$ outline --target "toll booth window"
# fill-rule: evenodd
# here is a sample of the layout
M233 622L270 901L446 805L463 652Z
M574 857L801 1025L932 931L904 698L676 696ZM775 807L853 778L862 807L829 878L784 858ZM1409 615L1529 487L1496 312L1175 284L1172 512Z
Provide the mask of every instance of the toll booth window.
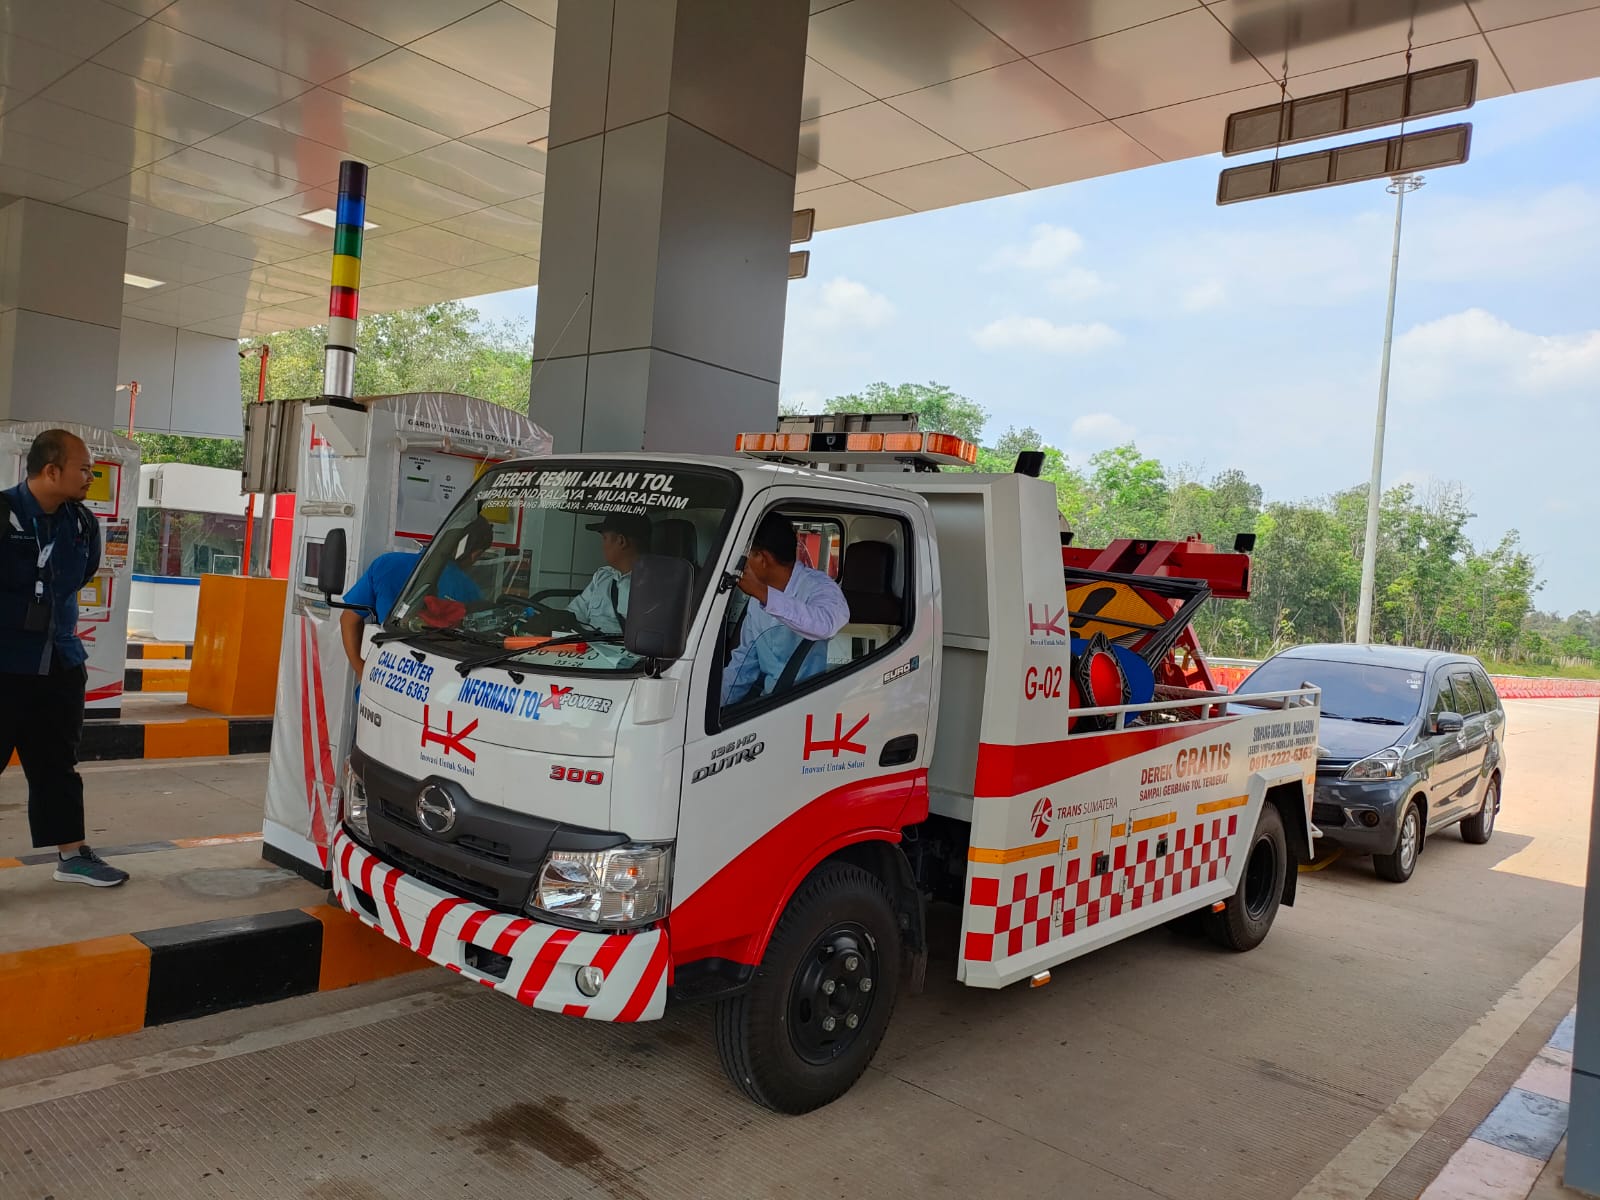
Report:
M435 535L389 622L398 631L524 652L508 660L566 670L632 670L641 664L623 648L634 567L645 554L684 558L695 567L695 603L699 602L737 503L739 482L730 472L668 464L598 460L543 468L507 464L484 475L455 508Z
M809 691L886 653L909 629L910 536L906 523L896 516L844 509L821 511L806 510L773 510L793 527L796 541L794 571L780 607L799 610L812 627L799 631L740 593L729 602L724 620L720 690L721 725L782 702L787 696Z

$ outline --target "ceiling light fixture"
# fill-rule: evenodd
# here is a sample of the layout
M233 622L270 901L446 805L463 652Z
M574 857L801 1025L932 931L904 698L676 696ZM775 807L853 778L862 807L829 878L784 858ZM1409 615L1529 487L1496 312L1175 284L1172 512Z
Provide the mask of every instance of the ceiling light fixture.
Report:
M152 289L164 285L165 281L130 273L125 273L124 278L125 285L143 289Z
M337 215L335 209L328 207L300 214L300 218L331 229L337 227ZM370 230L378 227L375 223L363 221L364 230Z

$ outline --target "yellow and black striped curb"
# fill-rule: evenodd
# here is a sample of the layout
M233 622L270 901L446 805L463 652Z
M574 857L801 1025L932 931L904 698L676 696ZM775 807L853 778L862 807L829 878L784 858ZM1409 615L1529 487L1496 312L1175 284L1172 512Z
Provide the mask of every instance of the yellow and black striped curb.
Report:
M270 748L272 717L224 717L218 716L165 721L84 721L78 756L80 761L217 757L242 754L264 753Z
M126 658L130 660L155 660L192 659L194 648L192 643L175 642L140 642L130 641L126 647Z
M143 1028L385 978L429 966L426 960L381 936L336 907L321 905L0 954L0 1060L135 1032Z

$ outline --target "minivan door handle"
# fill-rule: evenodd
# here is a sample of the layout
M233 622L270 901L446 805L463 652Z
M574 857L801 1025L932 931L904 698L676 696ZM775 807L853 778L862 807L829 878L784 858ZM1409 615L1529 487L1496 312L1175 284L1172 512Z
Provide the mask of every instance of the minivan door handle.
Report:
M919 740L917 734L908 734L890 739L884 746L880 756L880 766L891 766L902 765L914 761L918 754Z

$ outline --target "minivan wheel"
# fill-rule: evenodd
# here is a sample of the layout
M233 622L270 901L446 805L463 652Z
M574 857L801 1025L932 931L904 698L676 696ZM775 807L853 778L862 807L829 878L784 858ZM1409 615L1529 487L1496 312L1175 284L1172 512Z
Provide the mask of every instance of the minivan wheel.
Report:
M1463 820L1460 824L1462 836L1466 842L1474 844L1485 844L1491 839L1500 802L1500 789L1498 776L1493 776L1486 785L1483 803L1479 811L1474 815Z
M1375 871L1380 878L1393 883L1404 883L1412 877L1422 842L1422 828L1420 811L1414 803L1408 802L1402 814L1395 850L1391 854L1373 856Z

